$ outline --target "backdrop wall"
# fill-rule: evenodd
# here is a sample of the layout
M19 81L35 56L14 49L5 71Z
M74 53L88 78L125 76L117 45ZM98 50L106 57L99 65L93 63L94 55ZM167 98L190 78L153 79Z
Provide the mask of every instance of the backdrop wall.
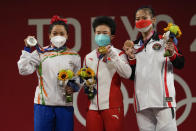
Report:
M136 1L126 0L105 0L94 1L90 0L82 1L44 0L40 1L36 0L21 0L15 1L8 0L0 3L0 17L1 45L0 58L1 62L0 66L1 70L0 80L1 84L0 101L1 104L0 109L0 131L11 131L15 130L26 131L33 131L33 101L35 88L38 82L35 74L28 76L20 76L18 72L17 63L24 45L24 38L28 35L35 35L41 45L49 45L48 34L48 26L50 18L55 14L68 18L68 22L70 25L70 34L68 44L69 47L77 50L83 59L85 55L95 48L91 23L94 17L102 15L112 16L115 20L117 24L117 32L112 44L121 50L125 40L130 39L135 40L138 34L134 24L134 13L136 9L143 5L152 5L156 12L157 20L156 29L161 33L163 33L163 28L167 26L167 22L173 22L180 26L183 34L179 41L179 47L182 51L186 61L184 69L180 70L175 70L175 81L177 104L177 122L179 131L187 130L188 131L196 130L195 122L196 120L196 87L195 79L196 69L195 71L196 63L195 59L196 53L196 1L171 1L167 0L163 1L141 0ZM133 105L133 82L123 79L122 88L124 98L125 114L125 131L131 130L136 131L138 130ZM87 99L82 90L74 96L75 118L75 131L85 131L85 117L87 110Z

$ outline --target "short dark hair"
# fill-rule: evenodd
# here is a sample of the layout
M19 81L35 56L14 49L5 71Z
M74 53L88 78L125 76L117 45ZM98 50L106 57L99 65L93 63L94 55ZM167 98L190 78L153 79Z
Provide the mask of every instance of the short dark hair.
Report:
M52 30L55 25L63 25L65 29L67 32L68 35L69 31L68 24L67 24L63 21L59 21L61 20L57 21L56 21L49 25L49 34L50 34Z
M155 12L153 8L149 5L144 5L146 6L143 6L137 9L135 13L135 17L136 17L136 13L140 10L148 11L151 15L153 19L154 16L155 18Z
M96 17L92 24L94 31L95 32L96 27L100 25L105 25L109 27L112 35L115 35L116 29L116 24L114 20L110 17L106 16L98 16L100 17Z

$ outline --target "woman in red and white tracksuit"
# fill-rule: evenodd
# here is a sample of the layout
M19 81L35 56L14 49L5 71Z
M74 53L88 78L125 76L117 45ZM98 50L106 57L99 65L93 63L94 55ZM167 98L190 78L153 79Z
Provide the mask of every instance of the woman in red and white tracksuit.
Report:
M123 122L124 114L123 109L123 97L120 89L121 83L121 78L130 78L132 71L129 65L125 54L121 51L115 48L111 44L111 39L113 39L115 32L115 28L116 26L114 20L109 17L103 16L95 19L93 23L93 27L95 32L95 40L96 44L100 47L106 47L107 51L105 54L101 54L98 50L98 48L87 54L84 61L84 65L91 68L95 72L97 80L97 85L96 87L97 93L94 98L90 101L89 105L89 109L86 118L86 125L88 131L123 131Z
M141 32L141 36L133 43L132 41L125 41L131 43L127 44L125 43L124 47L125 52L128 56L133 72L131 78L134 79L135 85L134 101L138 126L140 131L177 131L176 119L175 118L175 106L176 108L175 94L174 79L173 68L179 69L183 68L184 64L184 58L175 45L171 42L165 43L165 40L158 36L156 32L154 31L153 26L156 20L153 8L147 7L140 7L136 12L135 20L137 29ZM163 57L166 49L170 52L171 56L167 57ZM134 45L135 51L131 48L126 45Z

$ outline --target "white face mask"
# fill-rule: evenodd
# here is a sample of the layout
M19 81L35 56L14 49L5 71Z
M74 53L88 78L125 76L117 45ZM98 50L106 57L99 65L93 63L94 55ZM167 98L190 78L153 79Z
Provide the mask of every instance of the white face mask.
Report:
M66 38L62 36L55 36L50 39L52 40L50 40L53 45L58 48L62 47L66 42Z
M152 24L149 25L149 26L142 28L138 28L136 29L140 32L147 32L152 26Z

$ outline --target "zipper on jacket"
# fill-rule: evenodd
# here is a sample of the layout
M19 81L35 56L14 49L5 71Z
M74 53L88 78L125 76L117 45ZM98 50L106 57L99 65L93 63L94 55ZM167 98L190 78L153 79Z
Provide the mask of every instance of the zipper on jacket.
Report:
M97 79L97 105L99 111L99 102L98 97L99 99L98 94L98 73L100 58L98 61L97 67L97 71L96 75Z
M146 47L148 43L144 43L144 49L146 53Z

